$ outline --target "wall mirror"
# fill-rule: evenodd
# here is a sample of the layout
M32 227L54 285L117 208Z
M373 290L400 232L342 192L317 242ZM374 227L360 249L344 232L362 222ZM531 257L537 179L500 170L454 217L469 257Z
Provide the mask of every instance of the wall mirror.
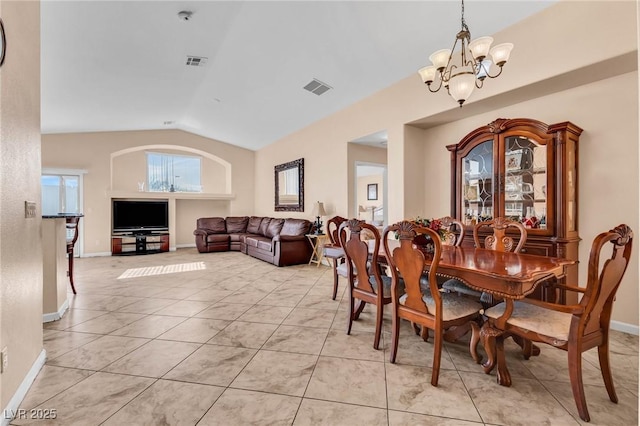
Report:
M301 158L293 161L275 166L275 211L289 211L304 212L304 159Z

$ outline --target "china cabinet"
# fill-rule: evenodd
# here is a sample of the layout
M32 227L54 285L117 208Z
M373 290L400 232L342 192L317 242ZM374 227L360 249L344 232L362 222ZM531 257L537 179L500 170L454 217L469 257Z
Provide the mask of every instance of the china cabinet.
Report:
M568 121L550 125L531 119L517 118L513 119L498 119L467 134L459 143L446 146L451 153L451 214L470 228L477 222L500 216L520 221L527 227L527 241L521 252L577 260L579 237L578 228L578 142L582 129ZM578 284L578 269L575 265L567 268L566 283ZM473 245L472 232L468 229L463 245ZM542 287L533 297L547 298ZM560 301L566 304L565 295L559 294Z

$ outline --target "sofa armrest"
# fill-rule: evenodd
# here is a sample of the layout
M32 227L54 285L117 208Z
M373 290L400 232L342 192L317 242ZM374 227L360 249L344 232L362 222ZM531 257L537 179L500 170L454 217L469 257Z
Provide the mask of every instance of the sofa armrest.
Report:
M206 237L208 235L213 234L216 232L207 229L203 229L201 228L193 231L193 235L198 236Z
M302 241L306 239L307 238L303 235L296 236L282 235L277 235L272 238L273 243L274 242L285 242Z
M274 258L274 264L278 266L284 266L308 263L312 253L312 245L308 238L304 235L293 236L289 235L279 235L272 239Z

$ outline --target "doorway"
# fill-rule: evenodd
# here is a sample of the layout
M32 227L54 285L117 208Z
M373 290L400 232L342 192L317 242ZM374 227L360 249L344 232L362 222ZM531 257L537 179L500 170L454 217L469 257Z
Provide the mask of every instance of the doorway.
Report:
M356 161L355 166L356 166L355 177L355 201L356 203L355 210L358 214L358 218L382 229L387 225L387 168L386 164L372 163Z

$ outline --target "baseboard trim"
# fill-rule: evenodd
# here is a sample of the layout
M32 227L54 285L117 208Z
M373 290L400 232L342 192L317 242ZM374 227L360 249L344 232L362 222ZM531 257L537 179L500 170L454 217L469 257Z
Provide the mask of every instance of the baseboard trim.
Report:
M84 258L93 257L99 257L110 256L113 254L110 252L95 252L93 253L85 253L81 256Z
M0 425L4 426L8 426L13 418L17 414L19 407L38 374L45 363L46 359L46 350L42 348L42 350L29 371L18 388L16 392L10 400L8 404L4 409Z
M639 335L640 330L639 326L612 320L610 326L611 329L635 335Z
M194 248L196 247L195 243L191 243L193 244L180 244L175 246L175 248Z
M67 298L57 312L43 314L43 323L45 323L55 321L61 319L64 314L68 308L69 306L69 301Z

